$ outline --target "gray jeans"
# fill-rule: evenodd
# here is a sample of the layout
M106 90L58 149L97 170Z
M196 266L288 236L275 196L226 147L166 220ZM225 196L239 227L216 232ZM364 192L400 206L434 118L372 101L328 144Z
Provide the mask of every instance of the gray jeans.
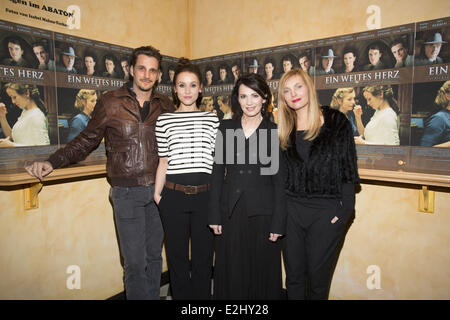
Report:
M120 251L124 261L124 280L127 299L147 299L160 300L160 281L162 269L162 256L161 256L163 236L163 230L158 210L153 200L154 186L120 187L112 187L110 191L110 197L113 203L115 222L119 240Z

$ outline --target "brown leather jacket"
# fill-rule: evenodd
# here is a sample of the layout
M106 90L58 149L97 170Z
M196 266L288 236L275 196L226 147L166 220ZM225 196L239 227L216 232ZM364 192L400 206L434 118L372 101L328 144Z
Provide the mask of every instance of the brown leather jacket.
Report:
M88 154L97 148L104 137L107 156L107 174L112 186L137 186L154 184L156 171L159 162L155 132L156 120L161 113L174 112L174 106L168 98L153 91L150 100L150 110L146 119L142 123L138 101L134 98L125 84L122 88L115 90L104 95L97 103L87 127L75 138L64 147L56 151L48 160L55 169L84 160Z

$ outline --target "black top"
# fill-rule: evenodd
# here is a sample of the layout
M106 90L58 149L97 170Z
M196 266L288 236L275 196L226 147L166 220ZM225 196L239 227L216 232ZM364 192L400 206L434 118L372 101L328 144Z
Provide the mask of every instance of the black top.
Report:
M296 142L296 149L299 156L301 157L303 161L307 162L309 158L309 153L311 145L311 141L309 140L304 139L303 137L306 132L306 130L299 130L297 131Z
M258 128L246 139L242 129L241 120L223 120L220 124L216 140L215 159L212 176L208 220L209 224L221 224L232 215L237 202L245 194L243 204L249 217L262 215L271 216L270 232L285 234L286 218L286 203L284 185L284 164L278 141L278 133L276 125L267 119L263 119Z
M295 139L296 149L298 155L304 163L309 163L309 157L311 146L313 141L304 139L304 136L307 130L297 130ZM310 206L325 208L331 208L335 205L333 201L329 201L329 199L319 198L311 197L313 198L302 197L302 196L296 199L305 205ZM344 202L343 205L351 207L353 205L352 200L354 201L355 187L354 183L342 183L342 200L338 200Z
M136 100L139 106L139 110L141 117L141 121L144 122L148 115L150 110L150 102L149 100L145 101L143 106L142 107L137 99L136 93L133 90L133 84L130 80L127 85L128 90L130 93Z

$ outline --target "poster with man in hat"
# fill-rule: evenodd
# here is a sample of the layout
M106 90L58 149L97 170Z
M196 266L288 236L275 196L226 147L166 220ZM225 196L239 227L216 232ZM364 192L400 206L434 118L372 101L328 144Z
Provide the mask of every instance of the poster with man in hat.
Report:
M77 73L77 71L74 67L75 59L76 57L74 48L71 46L67 46L61 49L60 58L59 64L56 67L56 71L61 72L73 73Z
M318 67L312 67L312 73L310 74L318 75L335 74L335 70L331 67L333 66L334 59L338 57L334 53L333 48L327 47L328 48L323 48L321 51L320 58L320 62Z
M425 38L422 46L421 47L421 51L419 56L415 58L414 63L416 66L432 64L440 64L445 62L439 55L443 44L446 44L447 42L443 40L443 35L439 32L433 32L431 33L424 33Z

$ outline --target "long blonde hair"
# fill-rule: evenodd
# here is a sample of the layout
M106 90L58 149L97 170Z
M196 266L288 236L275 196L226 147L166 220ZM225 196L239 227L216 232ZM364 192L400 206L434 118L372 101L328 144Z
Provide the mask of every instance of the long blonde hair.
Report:
M279 82L278 95L278 129L281 149L286 150L290 144L290 136L293 130L296 130L297 116L296 112L287 105L283 93L287 80L295 76L300 76L305 83L308 89L308 127L304 138L311 141L317 137L320 131L322 125L321 120L321 111L316 92L312 79L306 72L299 68L296 68L289 71L283 75Z

